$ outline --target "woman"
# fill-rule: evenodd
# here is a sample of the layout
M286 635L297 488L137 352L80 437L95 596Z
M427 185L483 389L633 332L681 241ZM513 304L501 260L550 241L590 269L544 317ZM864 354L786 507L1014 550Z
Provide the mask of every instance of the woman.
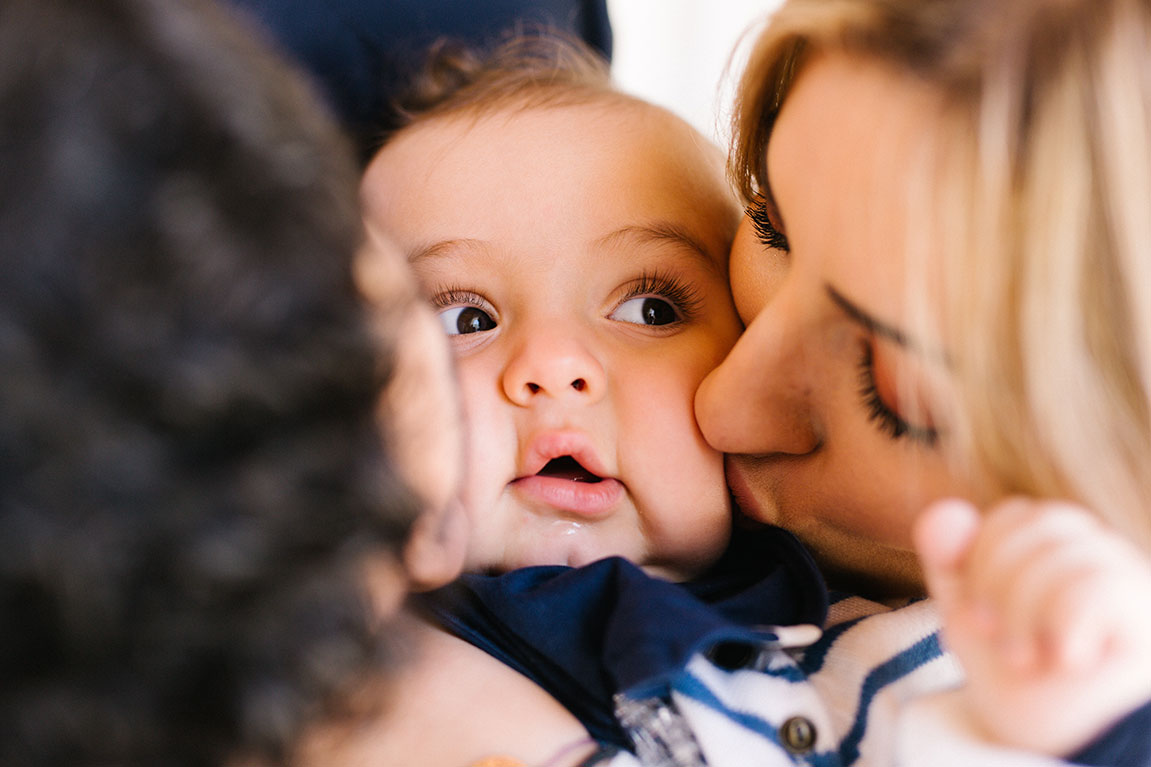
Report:
M746 332L723 364L703 383L696 401L701 427L712 445L730 454L728 476L738 502L748 515L789 528L810 546L832 584L880 600L920 596L931 585L951 642L969 677L954 711L973 720L986 740L1064 757L1082 748L1151 695L1151 671L1144 657L1151 628L1130 604L1151 594L1146 557L1151 536L1151 239L1151 87L1151 7L1135 0L792 0L779 11L756 46L741 84L731 167L750 206L731 256L731 280ZM920 560L913 544L913 523L926 504L959 495L984 511L956 502L937 505L919 522Z

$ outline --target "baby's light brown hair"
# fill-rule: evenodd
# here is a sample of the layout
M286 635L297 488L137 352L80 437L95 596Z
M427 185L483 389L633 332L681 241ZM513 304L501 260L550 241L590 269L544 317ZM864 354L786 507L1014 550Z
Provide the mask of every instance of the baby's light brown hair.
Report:
M488 51L470 48L449 39L440 39L430 48L425 66L395 106L400 118L399 126L381 139L381 147L397 133L415 124L446 115L470 115L476 118L510 108L525 110L601 102L640 104L644 102L617 89L612 80L608 61L581 40L553 29L517 30Z

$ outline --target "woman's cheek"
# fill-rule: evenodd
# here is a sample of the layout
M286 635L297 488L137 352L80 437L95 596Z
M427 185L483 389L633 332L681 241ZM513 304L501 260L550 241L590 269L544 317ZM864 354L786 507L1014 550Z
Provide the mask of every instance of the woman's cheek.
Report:
M783 255L766 252L763 246L759 243L745 218L734 241L729 262L729 275L733 298L739 315L744 325L748 325L775 294L783 277L782 264L776 262L782 260Z

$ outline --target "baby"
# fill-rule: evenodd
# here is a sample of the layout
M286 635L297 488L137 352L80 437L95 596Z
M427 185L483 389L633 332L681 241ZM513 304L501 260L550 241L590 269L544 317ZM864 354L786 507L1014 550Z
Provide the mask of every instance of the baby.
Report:
M726 257L741 213L723 175L723 154L682 120L663 110L612 90L602 63L574 48L555 78L533 83L507 63L544 43L533 38L507 50L473 83L420 115L381 149L366 171L362 189L369 226L385 232L407 253L455 348L469 426L469 471L462 501L472 516L468 569L499 572L542 564L582 565L609 555L622 555L656 574L679 580L696 575L716 560L730 537L730 508L721 455L705 444L694 418L693 396L701 379L723 359L742 329L728 287Z

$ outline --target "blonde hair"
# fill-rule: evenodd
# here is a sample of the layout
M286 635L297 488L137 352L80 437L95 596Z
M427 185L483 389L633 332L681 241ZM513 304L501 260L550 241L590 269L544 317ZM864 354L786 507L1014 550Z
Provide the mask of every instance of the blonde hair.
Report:
M1151 547L1151 7L1144 0L792 0L777 12L755 46L738 90L729 173L746 198L751 199L766 185L766 149L774 120L805 61L814 51L838 51L876 61L930 86L939 94L942 112L922 179L909 179L908 196L923 206L909 223L909 261L918 265L909 290L909 305L920 307L912 319L945 344L963 415L956 429L967 465L1001 491L1079 501L1146 547ZM925 296L939 297L935 308L925 306Z

